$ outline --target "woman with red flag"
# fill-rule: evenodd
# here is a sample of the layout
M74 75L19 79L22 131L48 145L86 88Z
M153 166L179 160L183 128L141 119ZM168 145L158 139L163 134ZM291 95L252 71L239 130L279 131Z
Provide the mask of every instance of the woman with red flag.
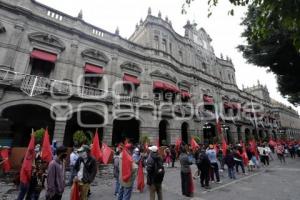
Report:
M135 180L137 170L138 166L134 163L132 158L130 154L130 150L132 147L131 143L126 142L123 149L119 159L119 174L120 186L118 200L130 200L132 192L134 180Z
M26 153L23 161L20 173L20 190L17 200L23 200L25 196L28 191L31 178L32 170L32 163L35 157L35 150L34 152L35 145L35 141L34 134L32 134L31 137Z
M137 185L137 189L141 192L143 192L144 186L145 186L144 179L143 164L141 159L139 162L138 170Z

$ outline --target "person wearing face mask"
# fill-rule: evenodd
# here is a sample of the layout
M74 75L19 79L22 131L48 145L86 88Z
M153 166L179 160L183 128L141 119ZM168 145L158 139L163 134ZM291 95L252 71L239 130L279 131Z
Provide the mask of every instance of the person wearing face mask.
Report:
M46 199L49 200L61 200L65 185L64 175L65 171L65 160L67 157L67 148L63 146L59 146L56 150L56 155L53 160L49 163L48 170L47 180L47 184Z
M79 186L80 196L80 200L87 200L88 198L88 192L91 184L95 178L97 171L97 166L96 161L90 154L90 147L86 145L83 145L82 147L78 149L78 153L79 157L76 162L74 168L77 173L77 176L75 176L74 181L77 181Z

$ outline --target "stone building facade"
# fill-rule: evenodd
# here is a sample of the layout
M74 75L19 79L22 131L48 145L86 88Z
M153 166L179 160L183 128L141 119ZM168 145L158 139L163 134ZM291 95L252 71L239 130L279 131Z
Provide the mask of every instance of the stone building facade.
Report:
M162 19L161 14L153 16L150 8L145 20L136 25L136 30L128 40L121 37L118 28L113 34L83 21L81 12L77 17L73 17L32 0L0 0L0 143L15 146L26 146L32 129L36 129L48 127L52 138L68 146L73 146L72 136L75 131L82 130L93 133L97 127L102 140L109 144L114 145L128 137L133 142L138 142L141 137L148 136L152 143L173 144L179 136L187 143L191 136L198 136L204 142L216 142L218 134L216 127L216 114L221 122L223 132L229 142L236 142L242 139L274 137L281 131L293 129L292 133L295 139L299 138L299 116L295 111L273 104L265 88L239 89L236 84L235 71L232 60L217 57L211 45L212 40L203 28L197 29L196 24L187 22L184 37L175 32L168 18Z

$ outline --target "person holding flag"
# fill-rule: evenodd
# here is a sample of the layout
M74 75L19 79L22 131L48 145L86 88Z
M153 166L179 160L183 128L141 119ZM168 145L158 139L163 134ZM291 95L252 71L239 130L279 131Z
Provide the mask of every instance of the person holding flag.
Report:
M97 167L96 160L91 156L90 151L90 147L87 145L83 145L82 147L78 149L78 153L79 157L76 162L74 168L77 173L77 177L76 175L73 182L78 182L78 186L80 195L80 200L87 200L88 198L88 194L90 187L90 185L94 180L96 176L97 172Z
M134 180L135 180L136 175L138 167L133 160L131 155L130 154L130 150L132 147L132 145L126 141L123 149L120 155L119 162L119 176L120 186L118 200L130 200L132 192Z
M17 200L23 200L25 196L28 191L30 183L32 171L32 167L33 161L35 157L35 150L34 152L35 146L35 140L34 133L32 133L31 136L31 138L23 161L20 173L20 190L18 195Z

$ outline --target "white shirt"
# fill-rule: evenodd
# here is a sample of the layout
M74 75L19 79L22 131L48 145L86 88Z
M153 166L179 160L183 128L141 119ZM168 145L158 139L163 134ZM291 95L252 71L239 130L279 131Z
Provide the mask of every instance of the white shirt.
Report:
M77 153L73 152L70 154L70 165L73 166L74 166L78 158L79 157Z
M84 164L85 163L81 162L79 172L78 170L77 176L79 181L81 181L83 177L83 174Z

